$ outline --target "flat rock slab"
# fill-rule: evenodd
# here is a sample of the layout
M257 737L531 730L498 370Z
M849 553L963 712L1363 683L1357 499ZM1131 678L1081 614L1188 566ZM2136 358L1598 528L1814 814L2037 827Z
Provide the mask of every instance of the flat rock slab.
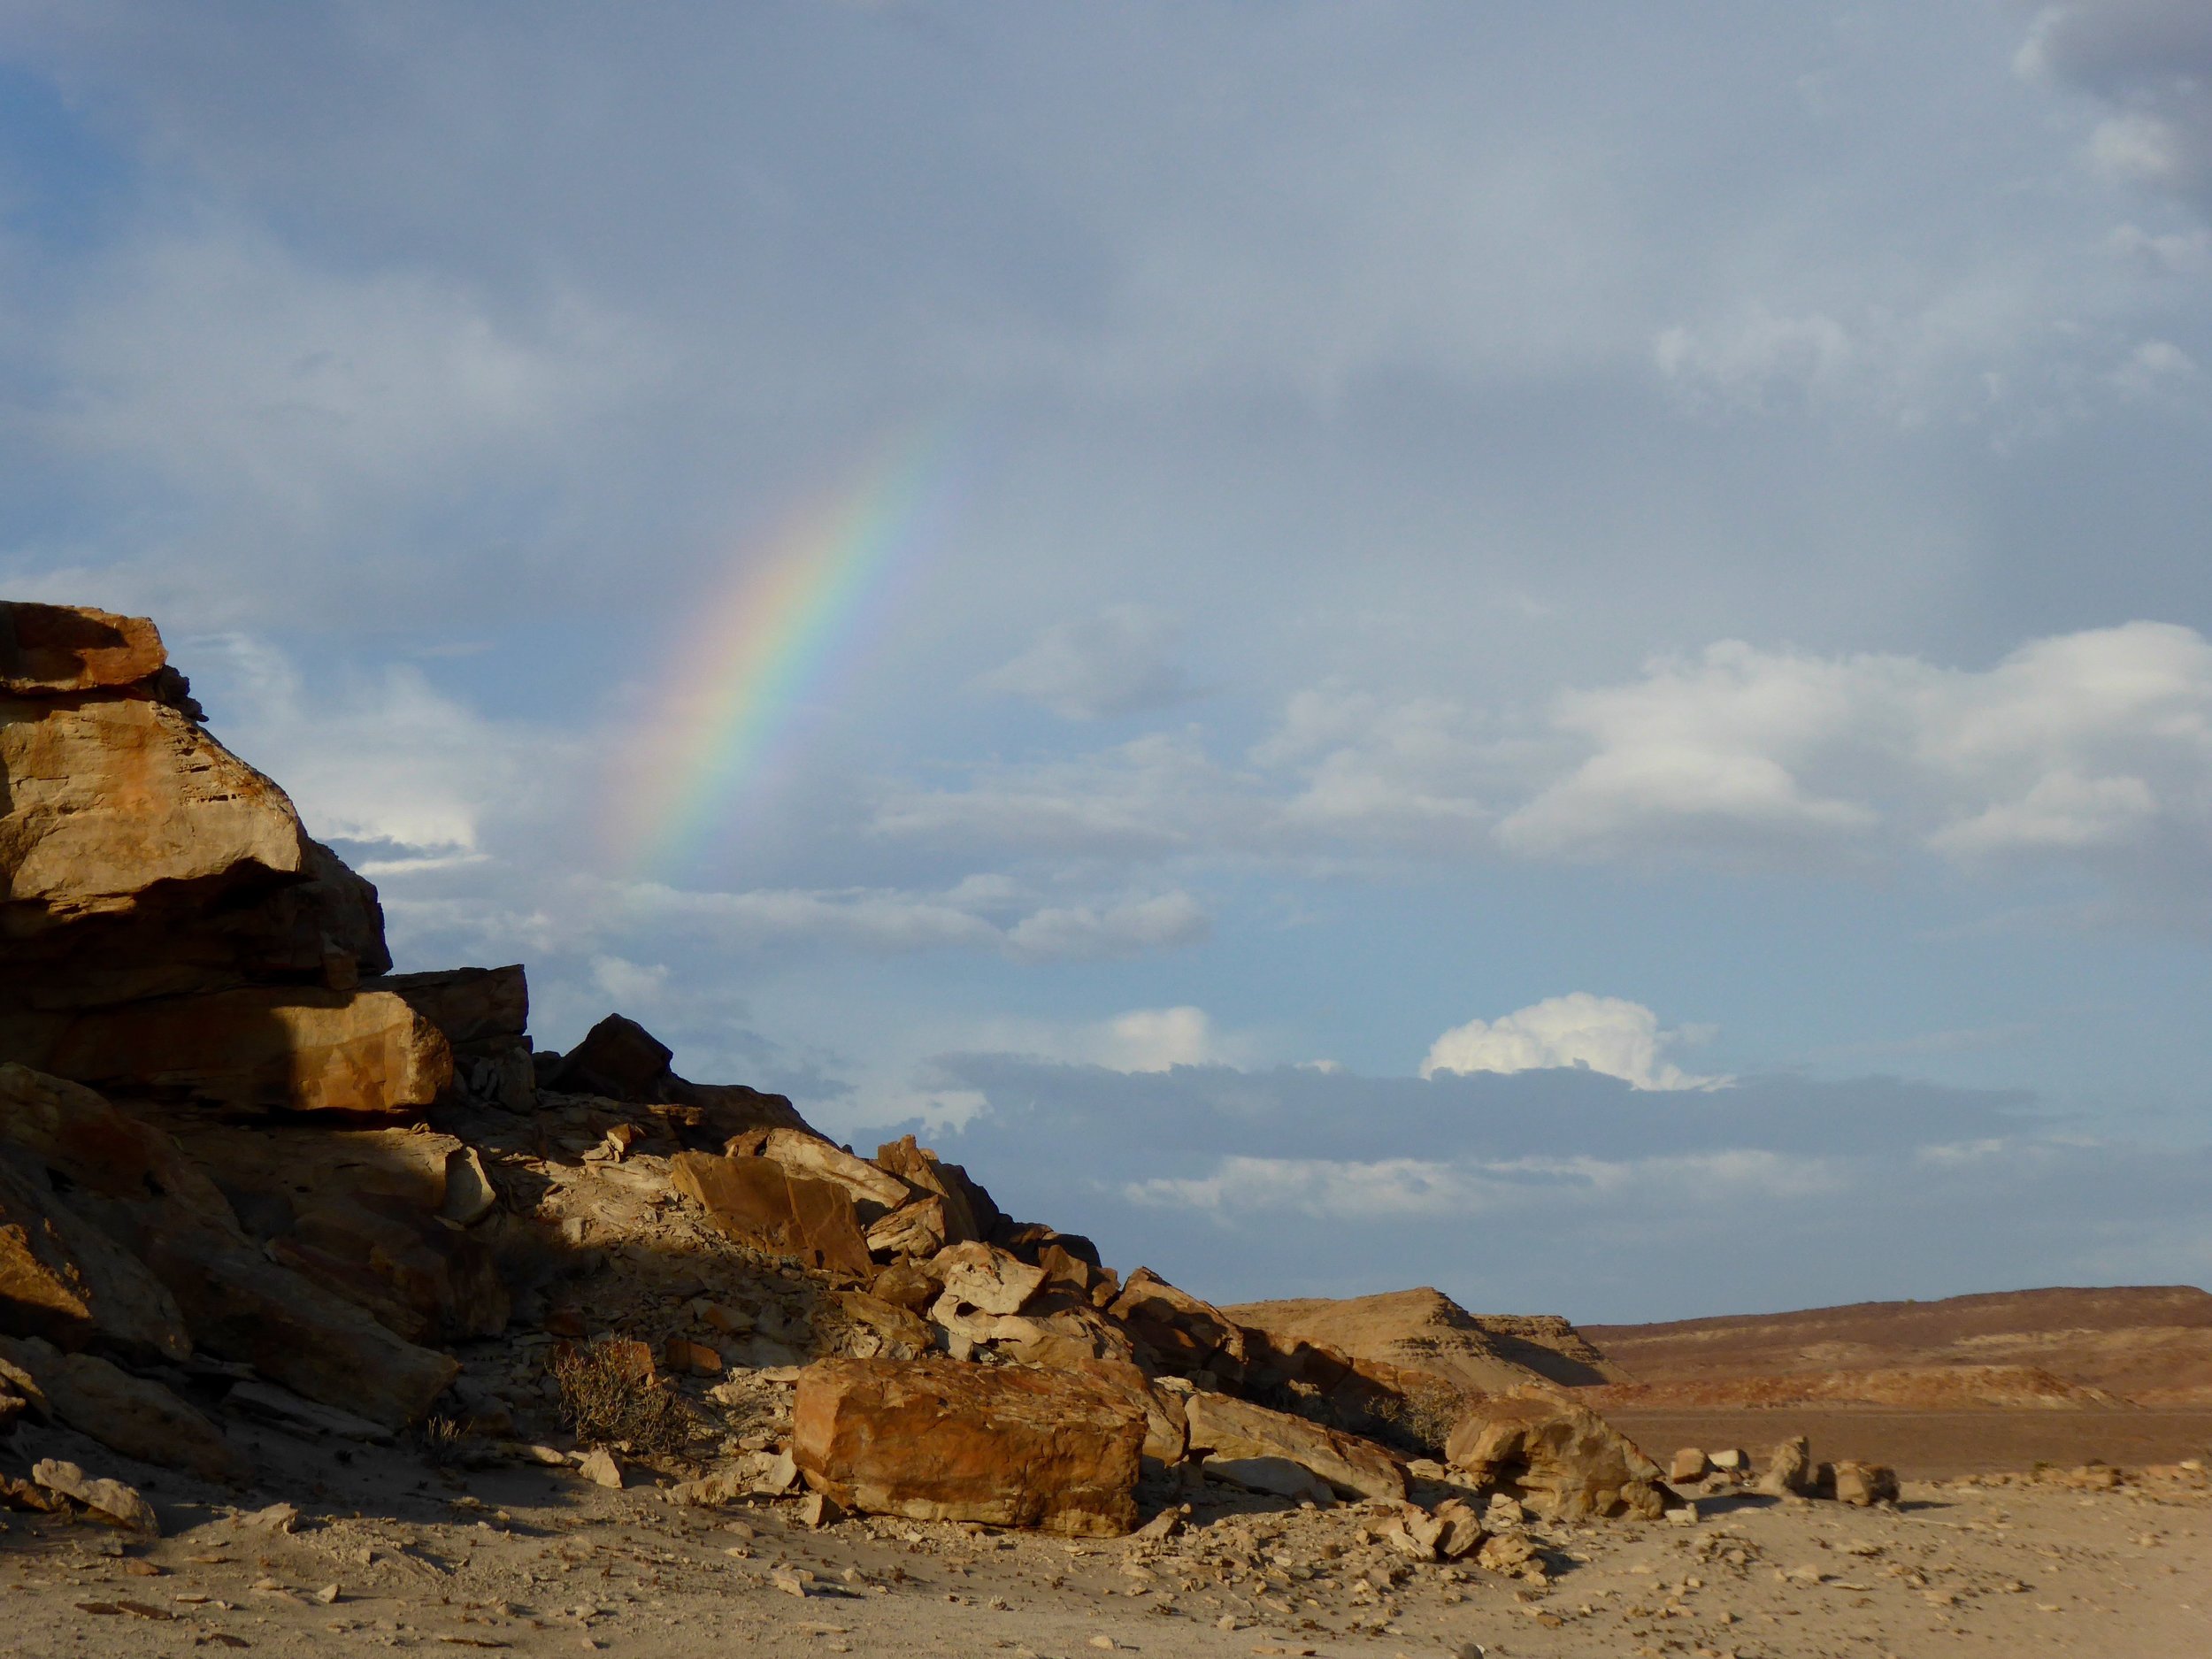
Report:
M917 1519L968 1521L1081 1536L1119 1536L1137 1522L1135 1490L1146 1432L1146 1415L1126 1389L1087 1375L1015 1367L841 1359L818 1362L800 1373L795 1409L794 1456L809 1486L849 1509Z

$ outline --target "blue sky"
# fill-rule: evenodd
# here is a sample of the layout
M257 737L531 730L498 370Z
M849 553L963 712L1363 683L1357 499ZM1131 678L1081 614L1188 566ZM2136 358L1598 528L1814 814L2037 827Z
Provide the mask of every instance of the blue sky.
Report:
M1477 1304L1617 1320L2042 1283L2208 1279L2207 945L2212 922L2212 15L2189 0L1680 5L772 4L752 6L127 4L0 3L0 567L10 592L155 614L224 734L381 886L403 965L526 959L542 1042L562 1046L613 1006L662 1033L688 1074L787 1088L825 1128L864 1141L919 1118L1016 1210L1090 1227L1109 1252L1223 1296L1436 1283ZM946 533L886 568L869 626L832 643L696 856L642 872L601 833L622 762L668 722L667 664L703 610L765 555L768 526L917 425L951 435L961 460Z

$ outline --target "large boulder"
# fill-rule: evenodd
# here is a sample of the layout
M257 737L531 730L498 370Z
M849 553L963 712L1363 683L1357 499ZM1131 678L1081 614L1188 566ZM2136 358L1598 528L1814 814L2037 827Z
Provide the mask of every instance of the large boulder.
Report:
M1446 1455L1477 1486L1513 1497L1548 1519L1563 1520L1630 1516L1655 1520L1680 1502L1665 1485L1658 1465L1595 1413L1545 1390L1529 1389L1484 1399L1471 1409L1449 1434Z
M1342 1497L1388 1501L1403 1500L1407 1490L1403 1471L1380 1447L1294 1416L1220 1394L1199 1389L1186 1402L1188 1450L1232 1463L1257 1459L1283 1459L1305 1469Z
M676 1099L677 1085L670 1068L673 1052L637 1022L613 1012L594 1025L579 1045L564 1056L547 1084L554 1090L634 1102L671 1102Z
M0 998L19 1007L75 1008L264 982L343 987L390 966L375 890L308 836L284 792L211 737L150 622L62 607L0 603Z
M819 1140L787 1098L740 1085L707 1085L690 1082L672 1071L672 1051L636 1022L617 1013L604 1018L565 1056L550 1056L540 1080L547 1090L656 1107L664 1121L687 1129L686 1142L695 1149L724 1149L730 1137L761 1129L786 1129Z
M792 1453L809 1486L846 1508L916 1519L969 1521L1000 1526L1031 1527L1076 1536L1116 1536L1130 1531L1136 1520L1135 1488L1147 1436L1146 1412L1125 1386L1084 1372L926 1362L838 1359L816 1362L799 1375Z
M150 680L166 664L165 650L152 622L96 610L30 603L0 603L0 693L14 696L57 696L127 687Z
M728 1156L689 1151L677 1153L669 1164L672 1189L703 1206L710 1223L731 1237L864 1280L872 1276L872 1265L849 1192L836 1183L798 1176L764 1158Z
M57 1191L46 1164L20 1148L0 1144L0 1334L49 1340L69 1351L97 1345L134 1358L180 1360L190 1355L189 1335L173 1296L134 1256L73 1210Z

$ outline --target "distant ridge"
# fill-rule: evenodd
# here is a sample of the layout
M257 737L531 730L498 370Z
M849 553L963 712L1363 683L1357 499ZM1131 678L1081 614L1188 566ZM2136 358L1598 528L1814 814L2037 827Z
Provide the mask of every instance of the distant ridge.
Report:
M2098 1391L2140 1404L2212 1403L2212 1293L2188 1285L2108 1288L2061 1287L1971 1294L1939 1300L1867 1302L1767 1315L1728 1316L1657 1324L1586 1326L1584 1333L1634 1383L1713 1389L1734 1380L1931 1367L2014 1367L2032 1369L2074 1388Z

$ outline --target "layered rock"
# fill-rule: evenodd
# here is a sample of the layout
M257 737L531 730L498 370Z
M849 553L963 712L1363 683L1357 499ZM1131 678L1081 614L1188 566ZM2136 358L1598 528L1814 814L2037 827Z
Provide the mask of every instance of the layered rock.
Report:
M1223 1312L1245 1326L1264 1332L1279 1348L1304 1342L1335 1349L1353 1360L1376 1363L1401 1371L1424 1372L1471 1394L1501 1393L1546 1379L1571 1386L1615 1380L1615 1372L1565 1320L1544 1317L1507 1317L1473 1315L1433 1287L1418 1288L1356 1298L1273 1301L1228 1307Z
M452 1079L452 1056L443 1034L399 995L388 992L250 987L193 996L162 997L110 1008L0 1019L0 1039L20 1063L102 1089L205 1104L236 1115L284 1110L411 1118L433 1102Z
M49 1340L69 1350L97 1346L139 1359L182 1359L190 1354L189 1337L173 1296L133 1255L76 1213L57 1192L47 1164L19 1148L0 1148L0 1333Z
M0 818L0 997L19 1007L78 1008L267 981L342 987L389 966L374 890L307 836L284 792L207 734L182 679L169 669L152 624L88 610L0 603L0 778L6 784Z
M375 889L309 836L284 791L212 738L150 622L88 610L0 603L0 1056L109 1090L200 1101L234 1110L300 1110L403 1115L429 1103L450 1081L451 1058L443 1034L398 996L357 987L391 966Z
M405 1341L353 1303L337 1299L273 1260L248 1236L219 1189L173 1138L79 1085L0 1064L0 1140L32 1153L72 1182L72 1208L136 1257L173 1296L196 1344L222 1357L241 1361L311 1400L345 1409L390 1428L419 1419L458 1371L451 1358Z
M941 1222L941 1244L950 1245L989 1239L1004 1218L986 1190L969 1179L964 1167L943 1163L910 1134L897 1141L879 1146L875 1162L879 1167L898 1177L918 1194L935 1197Z
M810 1486L849 1509L922 1520L960 1520L1086 1536L1119 1536L1136 1524L1135 1487L1147 1433L1145 1413L1122 1387L1083 1373L937 1362L905 1365L880 1360L826 1360L810 1365L800 1376L794 1419L793 1454Z

